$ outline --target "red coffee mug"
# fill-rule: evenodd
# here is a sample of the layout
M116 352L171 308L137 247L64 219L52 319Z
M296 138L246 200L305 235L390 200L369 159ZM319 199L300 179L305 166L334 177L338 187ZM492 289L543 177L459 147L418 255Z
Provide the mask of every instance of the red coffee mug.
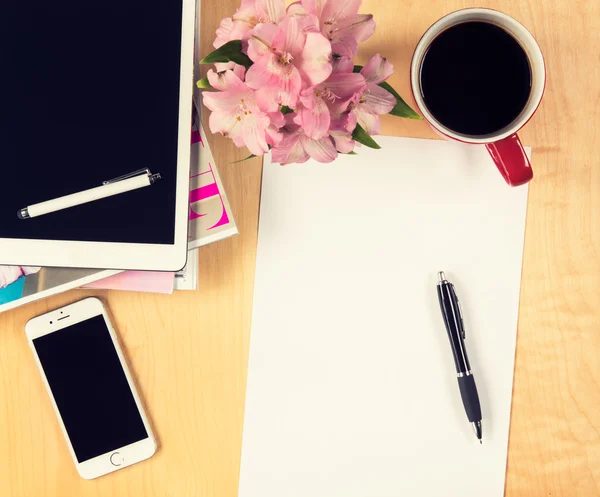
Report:
M537 43L529 31L516 20L505 14L494 10L478 8L470 8L457 11L447 15L436 22L423 35L415 50L411 65L411 84L414 97L420 111L431 127L439 134L446 138L470 144L481 144L485 145L498 169L506 181L511 186L518 186L526 183L533 178L533 172L517 133L531 118L539 106L545 89L545 66L542 53ZM532 74L532 84L529 99L518 117L509 125L493 134L484 136L472 136L458 133L441 124L429 111L423 99L420 84L421 66L428 48L432 42L441 32L454 25L469 21L486 22L497 25L512 35L522 46L528 58Z

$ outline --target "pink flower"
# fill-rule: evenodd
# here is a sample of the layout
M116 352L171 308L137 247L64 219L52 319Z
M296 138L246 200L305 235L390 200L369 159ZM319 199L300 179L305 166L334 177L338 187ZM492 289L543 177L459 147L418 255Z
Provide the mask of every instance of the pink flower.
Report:
M348 57L334 56L332 62L333 69L332 72L335 73L342 73L353 72L354 67L354 63L352 59Z
M312 158L319 162L325 163L332 162L337 157L338 153L331 137L327 136L317 139L312 139L308 137L300 127L293 122L295 118L294 114L289 114L285 116L286 118L286 125L283 138L279 144L272 148L272 158L273 162L283 165L294 163L302 163Z
M336 148L338 152L346 154L352 152L355 146L355 142L352 137L352 133L356 127L357 122L355 117L352 113L348 113L337 119L331 121L331 127L329 131L330 135L334 142Z
M232 70L235 75L242 81L244 81L245 77L246 70L244 66L237 64L233 62L229 62L227 63L215 63L215 68L217 73L221 73L227 70Z
M254 155L262 155L268 151L267 132L271 124L270 116L261 110L256 101L255 92L251 89L235 75L233 69L218 73L210 69L208 73L208 78L212 87L222 91L216 92L203 92L203 100L206 107L212 111L209 120L210 129L214 133L218 132L232 139L238 148L245 145ZM268 138L273 142L278 141L276 133Z
M317 32L304 30L300 20L295 16L288 16L277 26L270 24L260 24L255 27L249 40L248 54L254 63L248 70L246 76L246 84L257 91L257 100L262 107L274 112L280 104L295 108L304 81L309 85L316 85L322 82L331 74L332 68L330 61L331 45L323 35Z
M15 266L0 266L0 289L4 288L18 280L21 276L25 276L39 272L41 268L39 267Z
M216 33L217 37L213 44L215 48L219 48L226 43L233 40L247 40L253 28L260 23L268 23L277 24L282 20L285 15L285 0L242 0L242 4L232 17L223 19Z
M393 109L396 104L396 98L386 90L377 85L389 77L393 72L393 65L384 58L377 54L364 66L360 72L364 77L366 81L366 88L361 92L356 94L349 106L350 111L356 118L358 123L368 134L373 135L380 133L380 120L379 115L388 113Z
M344 107L353 96L366 88L366 83L364 78L361 74L351 73L332 74L326 81L318 85L308 88L301 93L300 98L302 104L299 108L295 122L302 127L307 137L314 139L319 139L328 135L331 122L331 116L332 112L336 113L336 106L340 101L345 102Z
M358 53L358 44L368 39L375 32L375 23L371 14L357 14L363 0L301 0L301 4L309 14L316 15L320 20L320 27L321 31L331 43L333 53L342 56L352 58Z

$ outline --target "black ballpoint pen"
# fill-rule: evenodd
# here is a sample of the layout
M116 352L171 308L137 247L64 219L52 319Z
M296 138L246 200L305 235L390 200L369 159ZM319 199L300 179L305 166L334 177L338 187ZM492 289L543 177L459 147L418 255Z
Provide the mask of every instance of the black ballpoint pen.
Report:
M453 285L446 278L444 272L439 272L438 277L437 292L442 315L454 357L459 387L463 404L468 418L480 443L482 443L482 418L479 398L466 350L464 341L465 337L464 321L460 304Z

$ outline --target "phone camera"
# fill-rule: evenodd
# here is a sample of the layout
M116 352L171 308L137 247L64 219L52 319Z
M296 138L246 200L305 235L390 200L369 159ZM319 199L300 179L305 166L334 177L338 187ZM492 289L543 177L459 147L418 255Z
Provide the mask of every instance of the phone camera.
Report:
M50 321L50 324L53 324L53 321Z

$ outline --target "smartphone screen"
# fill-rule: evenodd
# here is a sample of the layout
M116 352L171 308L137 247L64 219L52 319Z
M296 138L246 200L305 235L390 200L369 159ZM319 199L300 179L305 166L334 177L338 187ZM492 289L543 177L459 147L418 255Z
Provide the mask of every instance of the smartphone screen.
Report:
M32 340L76 456L79 463L147 438L148 435L108 328L102 314L54 332Z

